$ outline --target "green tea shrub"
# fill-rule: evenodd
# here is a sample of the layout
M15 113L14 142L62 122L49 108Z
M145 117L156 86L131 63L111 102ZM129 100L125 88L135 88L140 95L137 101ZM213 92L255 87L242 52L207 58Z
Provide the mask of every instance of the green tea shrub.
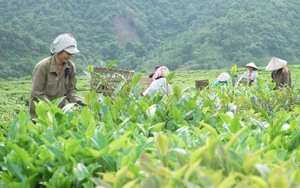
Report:
M32 124L27 110L21 109L11 125L2 127L2 133L0 137L0 183L1 187L133 187L290 187L294 187L300 184L299 161L300 157L299 146L300 141L299 118L299 91L295 88L285 88L274 90L274 84L258 80L256 84L251 87L246 86L228 87L200 90L184 89L174 85L173 89L174 93L168 97L158 94L151 96L141 97L137 78L133 78L129 95L126 87L112 97L107 96L94 92L87 92L84 97L87 107L81 107L71 103L61 109L57 107L62 98L49 102L41 101L36 108L38 116L37 124Z

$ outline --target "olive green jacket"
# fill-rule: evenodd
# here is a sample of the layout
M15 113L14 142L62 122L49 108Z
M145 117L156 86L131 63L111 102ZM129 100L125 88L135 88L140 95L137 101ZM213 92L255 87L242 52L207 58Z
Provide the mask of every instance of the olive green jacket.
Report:
M63 65L63 72L59 77L56 71L55 56L50 56L40 61L35 67L32 73L32 86L30 104L30 112L31 118L36 118L35 107L34 101L38 102L38 100L48 100L50 101L61 97L65 97L65 100L58 106L61 107L65 106L66 100L70 102L76 102L80 100L77 95L76 88L76 81L77 83L75 66L71 61Z
M281 87L285 85L289 86L290 88L291 86L291 75L290 71L281 72L283 71L280 69L278 70L272 71L271 78L272 76L272 81L276 83L276 87Z

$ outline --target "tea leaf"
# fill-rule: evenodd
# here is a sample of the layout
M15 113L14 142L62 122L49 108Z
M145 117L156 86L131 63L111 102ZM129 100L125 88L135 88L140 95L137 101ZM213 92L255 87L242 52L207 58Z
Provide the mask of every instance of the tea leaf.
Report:
M231 72L230 72L232 76L236 74L237 69L237 65L233 65L231 68Z
M23 128L22 132L21 130L22 133L21 134L25 131L25 127L27 122L27 118L25 112L21 110L19 113L19 118L20 128Z
M164 123L159 123L155 124L149 127L150 130L156 132L158 132L162 130L162 127L166 124Z
M172 80L175 75L175 72L170 72L167 77L167 81L168 83Z
M79 150L77 149L81 150L82 148L78 146L80 146L80 142L82 141L78 140L67 140L69 141L64 144L66 144L65 148L66 146L65 153L64 151L66 159L69 159L72 154L76 152L76 150Z
M90 126L95 126L95 122L93 116L93 115L90 109L85 107L82 111L80 115L81 119L81 120L83 124L86 128Z
M16 119L11 125L8 130L9 136L9 138L13 140L16 139L17 135L18 136L20 124L19 123Z
M118 61L116 60L112 60L114 61L110 61L106 68L106 70L108 70L114 66L114 64Z
M199 166L201 159L197 159L199 160L191 160L189 166L188 166L186 171L184 175L184 179L185 181L189 181L191 177L191 175L195 172L195 168L196 170L198 165Z
M269 133L265 133L262 138L262 141L267 145L269 145L270 141L270 137Z
M213 140L212 139L210 136L207 140L206 146L207 145L209 157L211 161L213 159L216 148L219 143L220 139L221 136L219 136Z
M140 156L140 157L139 161L144 170L148 171L149 172L156 172L156 170L155 166L152 161L149 155L143 152L142 152Z
M138 186L138 184L137 186L138 180L136 179L131 181L130 181L126 183L126 184L121 187L125 188L132 188Z
M173 86L172 90L173 88L173 94L177 97L175 98L179 99L181 95L181 91L180 87L179 87L175 85L176 86Z
M192 152L190 159L190 162L191 164L197 162L197 161L201 161L202 159L203 154L207 151L207 147L201 147Z
M159 167L161 168L157 169L156 174L163 177L169 177L173 174L167 169L169 168L163 167Z
M72 108L77 104L75 103L70 103L66 105L62 108L63 113L67 113L70 112Z
M199 124L205 128L207 128L210 132L211 133L215 136L218 136L219 135L215 129L210 125L206 123L205 124L202 120Z
M46 147L55 157L61 161L65 161L64 154L63 155L62 151L55 147L51 146L46 146Z
M126 174L128 170L128 166L124 166L119 170L118 170L115 176L115 187L121 187L123 183L124 179L125 176L126 178Z
M89 72L93 72L93 66L89 66L91 65L87 66L88 73Z
M244 160L243 167L246 173L250 172L251 168L252 170L254 166L260 158L259 156L267 149L264 148L257 150L249 156L244 156L243 162Z
M156 145L157 143L157 149L158 153L160 156L165 157L167 155L169 146L169 142L167 136L163 135L165 134L159 133L157 136L156 141L157 139Z
M240 125L240 117L234 117L230 124L230 127L229 128L232 133L236 133L239 129L240 131L241 126Z
M97 174L101 175L103 180L108 183L115 183L115 174L108 172L104 173L99 173ZM97 183L103 185L103 182L102 182Z
M238 138L245 130L245 128L243 128L239 130L230 140L226 145L225 148L225 150L228 150Z
M255 183L258 187L265 188L269 187L267 182L262 178L257 176L249 176L248 179L249 177L249 181Z
M89 177L90 175L89 171L88 170L84 164L80 163L78 163L76 167L74 169L74 174L79 181L83 181L82 180Z
M142 76L142 74L140 73L138 73L134 75L132 79L132 84L131 82L132 87L135 87L139 81Z
M233 173L234 174L231 174L224 179L217 187L220 188L224 188L233 187L231 186L235 185L236 181L236 179L235 181L237 175Z
M13 155L15 155L15 156L17 160L22 162L22 166L32 170L35 171L36 171L36 169L31 162L31 158L28 152L24 149L15 144L9 144L9 148L10 146L11 150L15 152ZM13 161L16 162L18 161Z
M270 170L268 166L264 164L260 164L258 163L254 165L255 169L260 173L260 175L266 179L267 179L270 173Z
M172 176L178 180L181 180L185 173L186 173L188 166L189 165L186 165L182 166L173 173L175 174Z

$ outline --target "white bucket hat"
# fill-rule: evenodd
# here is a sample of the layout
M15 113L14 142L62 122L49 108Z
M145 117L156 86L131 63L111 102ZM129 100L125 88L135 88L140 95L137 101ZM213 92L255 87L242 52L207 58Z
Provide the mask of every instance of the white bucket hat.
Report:
M269 63L266 67L266 70L271 70L269 71L277 70L283 67L287 64L287 61L284 60L279 58L273 57L272 58Z
M223 82L229 79L230 77L231 76L227 73L223 72L224 73L221 73L217 79L218 81Z
M259 69L258 68L255 64L256 63L252 62L247 64L246 63L245 67L251 67L255 69Z
M71 34L65 33L66 34L62 34L56 37L54 41L52 43L50 49L51 54L55 54L60 52L64 50L71 54L79 53L80 52L77 48L77 43L73 36Z

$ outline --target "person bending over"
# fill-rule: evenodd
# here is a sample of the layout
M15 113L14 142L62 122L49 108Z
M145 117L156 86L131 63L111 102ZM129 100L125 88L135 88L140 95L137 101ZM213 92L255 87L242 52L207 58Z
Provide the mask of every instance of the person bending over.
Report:
M77 83L75 64L70 60L74 55L80 52L77 48L77 42L71 34L66 33L58 36L55 39L52 43L50 49L51 55L42 60L38 63L35 66L32 73L32 85L30 101L30 114L31 118L35 123L34 119L37 118L35 107L35 102L38 102L40 100L47 100L51 101L61 97L65 97L63 101L58 106L62 108L66 104L66 100L69 102L78 104L84 106L84 104L77 95L76 88L76 81Z

